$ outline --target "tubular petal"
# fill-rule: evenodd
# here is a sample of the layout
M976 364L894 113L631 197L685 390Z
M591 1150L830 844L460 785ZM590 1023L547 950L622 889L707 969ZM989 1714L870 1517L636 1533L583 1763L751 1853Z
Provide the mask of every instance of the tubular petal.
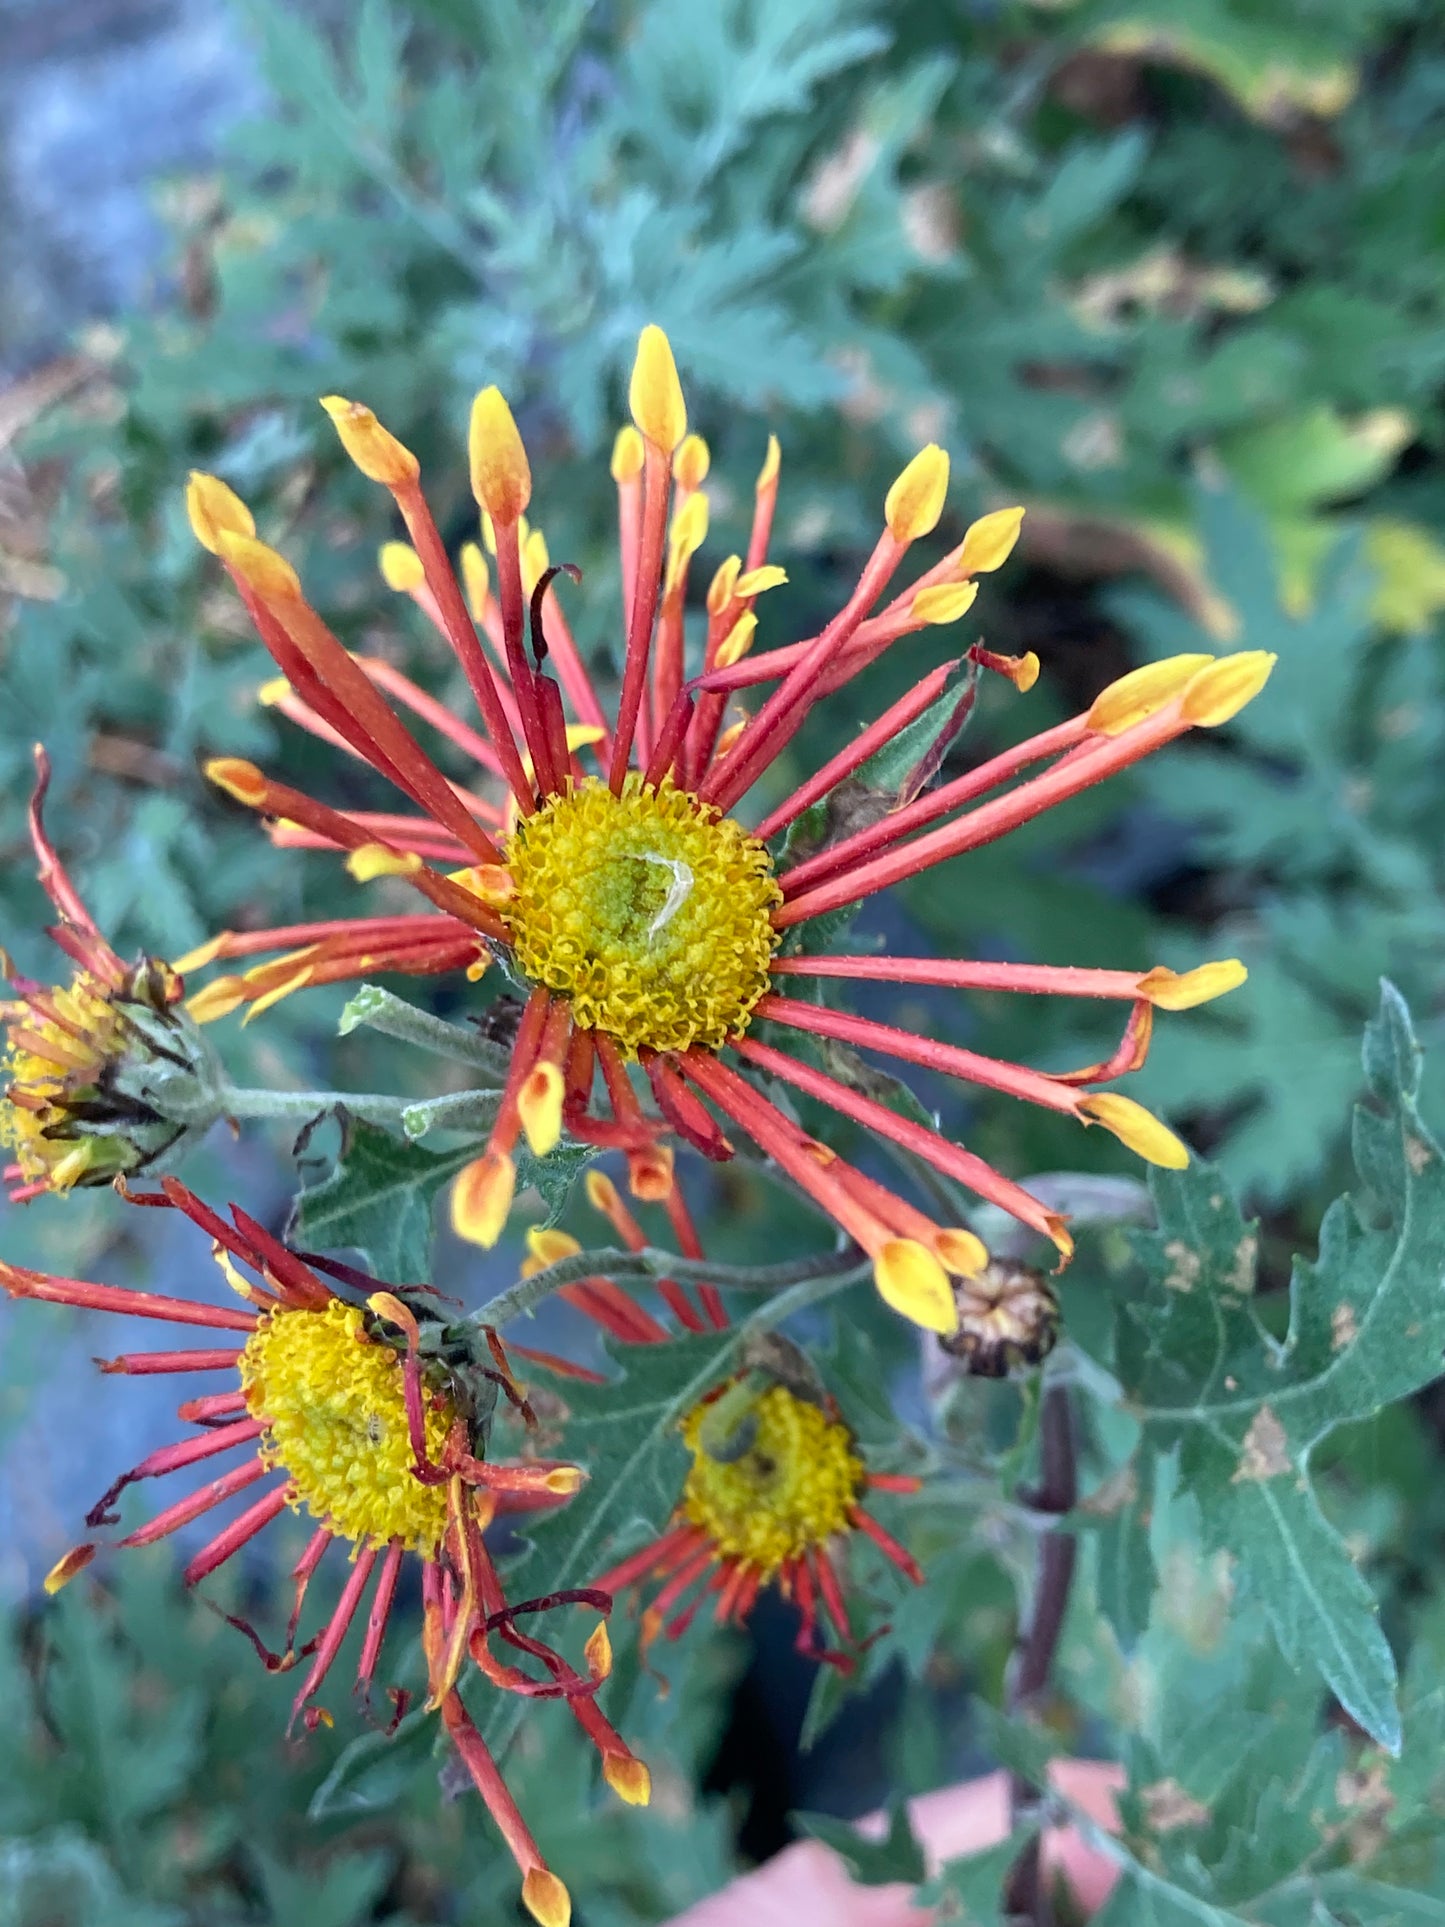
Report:
M186 496L187 513L193 533L200 544L213 554L221 554L220 541L223 533L251 537L255 531L254 519L245 503L219 478L201 471L191 471Z
M452 1227L461 1238L488 1248L495 1245L505 1225L515 1188L515 1167L511 1158L504 1153L492 1151L465 1167L456 1180L451 1195Z
M1200 671L1188 684L1181 699L1181 712L1188 721L1198 727L1215 727L1231 719L1257 695L1267 682L1277 659L1276 655L1265 651L1246 651L1223 659Z
M1189 685L1192 679L1216 660L1206 654L1183 654L1135 669L1107 687L1095 700L1088 713L1087 726L1090 731L1108 736L1115 736L1154 714Z
M220 530L218 534L218 553L236 572L250 589L262 600L300 601L303 597L299 576L279 552L254 538L228 530Z
M955 564L960 571L970 575L995 571L1007 560L1017 542L1025 511L1021 505L991 512L971 524L967 530Z
M469 455L472 491L479 505L486 509L496 524L514 524L526 509L531 498L531 475L527 455L510 408L499 389L492 385L478 393L472 405L469 439Z
M571 1902L568 1890L560 1878L546 1868L534 1867L524 1875L522 1894L524 1905L541 1927L568 1927L571 1919Z
M1184 973L1177 973L1163 966L1156 967L1138 980L1137 993L1151 1004L1164 1010L1176 1012L1191 1009L1224 995L1243 984L1249 975L1245 966L1239 959L1227 959L1204 964Z
M979 588L975 581L953 584L939 584L922 589L914 596L909 609L910 618L920 623L935 626L946 626L960 619L975 602Z

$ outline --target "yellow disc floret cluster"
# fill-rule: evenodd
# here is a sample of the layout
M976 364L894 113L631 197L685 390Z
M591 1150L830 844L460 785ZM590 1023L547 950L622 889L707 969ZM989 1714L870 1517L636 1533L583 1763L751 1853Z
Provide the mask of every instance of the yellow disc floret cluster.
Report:
M514 893L504 907L519 967L532 980L569 999L576 1024L608 1033L630 1058L643 1048L678 1052L695 1045L715 1050L743 1030L766 988L776 936L769 913L782 899L764 844L669 782L650 789L633 772L619 797L595 778L555 798L517 828L507 855Z
M322 1311L288 1309L265 1316L243 1349L240 1373L250 1411L268 1425L261 1448L263 1459L290 1474L293 1505L303 1505L335 1534L357 1543L400 1540L411 1550L430 1555L441 1541L447 1517L446 1485L424 1485L412 1472L414 1457L408 1433L400 1356L388 1346L368 1336L366 1314L336 1298ZM427 1398L425 1420L428 1457L437 1459L455 1417L452 1410Z
M118 1145L102 1137L75 1133L70 1106L84 1102L104 1068L124 1047L124 1022L106 988L83 971L70 986L48 993L53 1018L23 1002L0 1007L6 1020L7 1046L0 1072L6 1095L0 1103L0 1144L12 1152L26 1181L44 1179L53 1190L66 1190L83 1179L100 1160L125 1168Z
M851 1513L866 1483L866 1474L848 1428L778 1383L759 1394L735 1437L747 1447L736 1456L712 1457L700 1437L713 1400L704 1401L690 1412L680 1428L694 1459L684 1487L681 1510L687 1521L709 1534L720 1555L757 1571L765 1583L789 1560L849 1528Z

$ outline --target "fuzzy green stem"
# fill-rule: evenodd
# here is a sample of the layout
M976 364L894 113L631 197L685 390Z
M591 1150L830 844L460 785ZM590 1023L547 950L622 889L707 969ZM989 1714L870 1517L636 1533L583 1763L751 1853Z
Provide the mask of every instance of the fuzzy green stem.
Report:
M510 1052L469 1030L449 1023L411 1005L376 985L363 985L348 1002L338 1023L338 1034L345 1035L361 1025L443 1057L475 1067L499 1086L504 1083L510 1064Z

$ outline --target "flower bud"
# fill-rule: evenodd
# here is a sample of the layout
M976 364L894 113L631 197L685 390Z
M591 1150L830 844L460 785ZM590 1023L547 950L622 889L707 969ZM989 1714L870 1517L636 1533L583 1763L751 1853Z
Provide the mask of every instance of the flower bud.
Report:
M980 1272L955 1282L954 1293L958 1315L958 1330L937 1339L943 1352L962 1361L968 1375L998 1379L1027 1366L1036 1366L1052 1351L1059 1331L1058 1299L1041 1271L994 1258Z

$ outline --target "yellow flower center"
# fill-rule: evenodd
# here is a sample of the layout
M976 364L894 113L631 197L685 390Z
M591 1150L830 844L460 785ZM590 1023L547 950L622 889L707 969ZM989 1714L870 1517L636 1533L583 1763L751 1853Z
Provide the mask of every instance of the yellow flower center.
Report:
M116 1140L72 1131L71 1107L91 1096L106 1062L122 1052L124 1025L107 990L88 973L79 972L71 986L49 992L59 1022L22 1001L5 1007L7 1046L0 1072L7 1095L0 1103L0 1144L12 1152L26 1181L45 1180L55 1190L66 1190L81 1180L98 1163L108 1160L111 1170L125 1170L134 1160ZM11 1034L21 1028L49 1048L44 1055L11 1040Z
M666 782L654 791L633 772L619 797L595 778L555 798L516 829L507 855L514 893L504 906L519 966L529 978L570 999L577 1024L608 1033L629 1057L642 1048L679 1052L696 1044L715 1050L744 1029L766 986L776 936L769 915L781 898L766 848L737 825Z
M683 1439L694 1456L682 1497L682 1512L689 1522L707 1532L722 1556L738 1560L768 1579L788 1560L846 1530L867 1476L848 1428L780 1384L771 1385L749 1405L725 1440L704 1439L704 1428L718 1400L705 1400L682 1421Z
M402 1540L410 1550L433 1553L446 1530L446 1485L426 1486L411 1471L414 1460L406 1421L401 1360L395 1350L368 1337L364 1311L336 1299L324 1311L286 1310L266 1315L244 1347L239 1369L250 1412L267 1422L260 1453L268 1464L281 1466L291 1477L293 1506L304 1506L333 1532L354 1542ZM451 1406L427 1399L424 1415L428 1457L438 1458L455 1416Z

